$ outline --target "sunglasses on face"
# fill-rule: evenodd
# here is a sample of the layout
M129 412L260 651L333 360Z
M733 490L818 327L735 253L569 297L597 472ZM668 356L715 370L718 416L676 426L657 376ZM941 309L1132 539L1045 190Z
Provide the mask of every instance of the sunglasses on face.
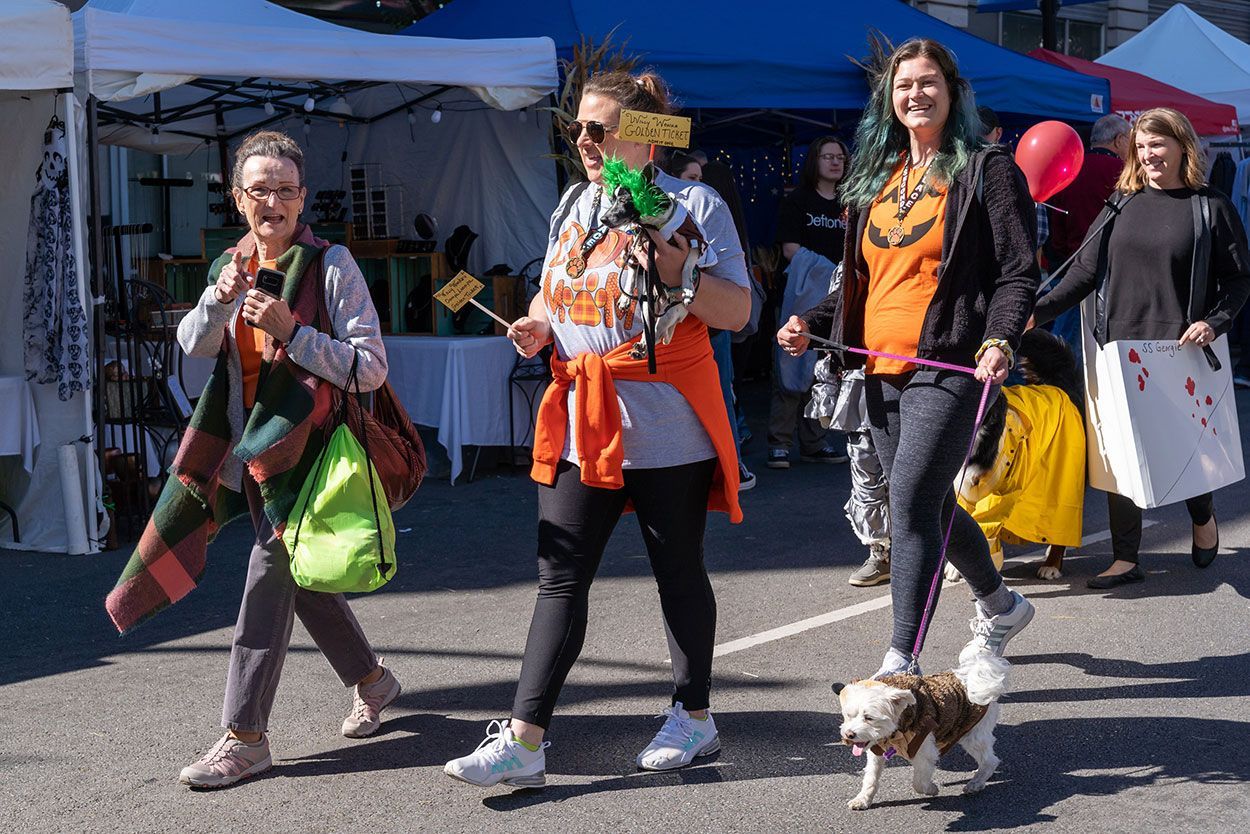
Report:
M571 142L577 142L584 128L589 139L595 144L600 144L604 142L606 133L617 129L618 125L607 126L597 121L588 121L584 123L580 121L571 121L567 127L567 132Z
M242 190L251 198L259 202L265 202L275 192L279 200L286 201L292 201L298 199L303 192L303 186L284 185L274 189L261 185L255 185Z

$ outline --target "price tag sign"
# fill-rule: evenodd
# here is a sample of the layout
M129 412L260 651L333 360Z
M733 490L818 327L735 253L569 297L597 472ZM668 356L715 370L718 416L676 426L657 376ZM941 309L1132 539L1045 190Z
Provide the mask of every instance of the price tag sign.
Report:
M484 288L484 284L467 272L462 270L434 295L435 298L454 312L458 312L465 304L469 302Z
M686 117L628 110L621 110L618 131L619 139L654 145L683 148L690 148L691 119Z

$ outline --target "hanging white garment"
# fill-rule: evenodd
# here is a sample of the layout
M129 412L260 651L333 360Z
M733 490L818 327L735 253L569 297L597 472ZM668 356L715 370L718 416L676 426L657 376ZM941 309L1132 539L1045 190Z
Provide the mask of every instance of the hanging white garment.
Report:
M69 161L64 121L54 115L45 133L44 151L31 201L23 301L23 335L26 378L42 384L56 384L59 400L68 401L75 391L83 391L90 386L90 358L85 310L78 294L69 172Z

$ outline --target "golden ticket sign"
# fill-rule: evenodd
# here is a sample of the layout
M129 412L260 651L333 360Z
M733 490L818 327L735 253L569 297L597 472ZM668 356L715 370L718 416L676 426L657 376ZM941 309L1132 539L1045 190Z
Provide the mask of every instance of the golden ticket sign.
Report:
M621 110L618 134L620 139L648 144L684 148L690 148L691 119L686 117L628 110Z
M462 270L441 289L434 294L435 298L454 312L458 312L463 306L471 300L484 288L484 284L467 272Z

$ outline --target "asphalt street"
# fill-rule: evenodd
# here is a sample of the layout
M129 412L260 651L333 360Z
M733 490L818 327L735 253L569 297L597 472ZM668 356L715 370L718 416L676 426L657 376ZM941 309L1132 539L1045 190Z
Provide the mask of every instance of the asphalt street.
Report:
M1213 567L1199 571L1189 559L1190 525L1182 505L1148 512L1143 551L1147 582L1105 593L1084 586L1110 559L1102 494L1087 495L1084 549L1069 555L1062 580L1043 582L1032 575L1030 548L1010 550L1006 576L1038 608L1034 623L1010 645L1013 676L997 736L1002 766L982 795L961 795L974 764L959 750L941 760L938 797L915 796L905 762L887 766L875 807L851 812L863 762L834 740L839 719L829 684L873 673L889 639L888 587L853 589L846 580L865 556L841 512L848 485L847 467L796 463L788 472L763 468L765 390L746 385L756 436L747 452L760 484L744 497L746 522L735 527L718 515L708 523L707 557L719 604L718 644L729 649L716 662L713 707L725 749L696 767L669 774L636 773L633 758L659 727L671 686L658 600L636 524L628 515L617 528L592 595L591 630L550 729L546 790L478 789L446 778L442 763L472 750L510 706L535 593L536 489L524 475L493 469L458 487L432 477L397 518L401 569L390 587L352 602L366 632L405 686L376 737L351 741L338 734L351 700L298 624L270 725L275 768L225 792L192 792L177 784L178 771L216 742L228 651L251 537L244 522L226 529L210 549L208 573L190 596L124 638L118 638L101 605L128 555L127 551L75 558L0 550L0 599L5 637L0 648L0 830L13 832L422 831L796 832L1045 830L1058 832L1245 831L1250 823L1250 487L1243 482L1216 495L1223 548ZM950 666L966 639L972 607L966 586L953 586L943 594L923 660L931 672ZM822 616L822 621L747 645L737 641ZM1250 395L1240 392L1243 438L1250 436Z

